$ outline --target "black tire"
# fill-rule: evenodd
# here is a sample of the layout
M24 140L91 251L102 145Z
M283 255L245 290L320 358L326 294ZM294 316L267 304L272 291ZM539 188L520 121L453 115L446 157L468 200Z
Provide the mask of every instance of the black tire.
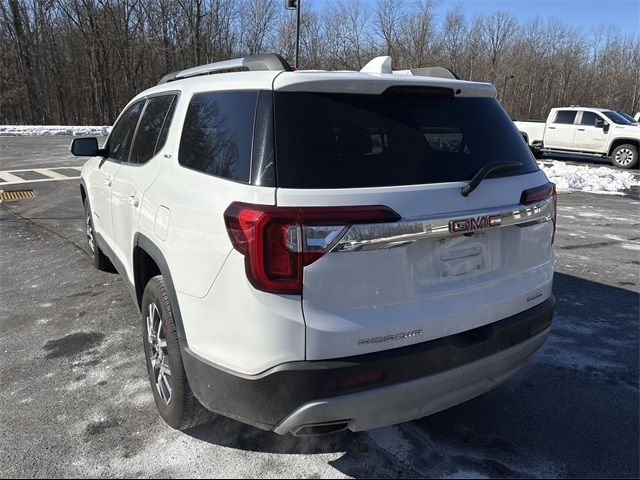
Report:
M612 151L611 156L611 160L614 165L619 168L628 169L635 168L638 164L638 149L635 145L629 144L623 144L618 146Z
M91 261L95 268L99 270L113 273L117 271L109 259L101 250L97 244L94 233L92 214L88 199L84 199L84 217L85 221L87 245L89 249Z
M178 337L165 283L162 276L155 276L147 283L142 300L142 313L141 317L143 342L148 373L157 409L160 415L167 424L176 430L184 430L211 421L216 415L205 409L194 396L191 389L184 369ZM153 314L153 322L148 321ZM155 318L156 312L160 318ZM166 373L166 366L170 368ZM160 365L164 366L163 370Z

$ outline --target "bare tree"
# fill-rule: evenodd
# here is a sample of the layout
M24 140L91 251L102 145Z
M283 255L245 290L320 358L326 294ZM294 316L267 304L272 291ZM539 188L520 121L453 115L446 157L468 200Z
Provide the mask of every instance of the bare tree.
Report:
M496 78L496 72L498 64L508 47L511 40L518 30L518 25L516 20L510 13L502 11L498 11L485 19L479 24L486 44L491 65L489 79L493 82Z
M275 0L246 0L243 4L242 8L241 23L241 34L243 49L249 54L255 54L262 53L271 27L276 17L275 4Z
M457 5L454 9L448 11L445 17L442 34L442 53L446 63L454 72L458 71L463 56L465 39L467 35L467 21L462 13L461 6Z
M0 0L0 123L112 123L123 106L139 91L155 84L164 73L212 61L275 50L293 62L296 15L283 9L281 0ZM551 107L570 104L601 106L635 112L640 110L640 36L623 36L615 26L595 28L585 33L568 27L558 20L533 19L521 24L505 11L471 18L456 4L439 18L432 0L331 0L321 8L309 1L302 2L300 57L303 68L359 69L374 55L392 55L395 69L442 64L466 79L494 82L501 101L512 117L543 117Z
M401 65L405 67L420 66L424 66L428 64L436 48L436 33L435 16L433 0L417 0L415 7L410 14L405 15L401 24L400 42L402 54L401 61Z
M380 38L379 49L387 55L395 57L401 53L397 50L399 43L399 35L401 28L403 16L404 4L403 0L378 0L374 23L375 32Z

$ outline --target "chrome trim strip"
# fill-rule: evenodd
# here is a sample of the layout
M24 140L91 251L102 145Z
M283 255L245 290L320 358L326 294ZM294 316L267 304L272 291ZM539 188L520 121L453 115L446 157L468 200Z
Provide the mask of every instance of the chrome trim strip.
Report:
M525 206L521 205L516 205L506 209L480 210L460 213L443 217L402 221L394 223L362 224L352 225L348 231L333 248L331 252L338 252L387 249L416 242L422 239L462 235L485 229L513 226L523 226L552 220L553 212L553 198L550 197L534 204Z

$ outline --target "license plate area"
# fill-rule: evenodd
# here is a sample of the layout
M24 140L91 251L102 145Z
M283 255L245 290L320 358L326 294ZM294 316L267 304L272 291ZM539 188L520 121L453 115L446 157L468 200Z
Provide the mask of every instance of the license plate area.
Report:
M449 279L480 274L484 272L487 266L488 254L487 241L487 237L485 233L476 233L471 236L467 236L451 237L440 239L438 243L438 254L440 266L440 279Z

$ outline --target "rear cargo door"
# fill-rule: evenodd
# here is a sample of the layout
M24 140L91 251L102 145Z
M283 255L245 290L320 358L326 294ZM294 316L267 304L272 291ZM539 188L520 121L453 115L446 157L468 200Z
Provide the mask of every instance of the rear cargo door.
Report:
M302 301L307 330L307 358L311 360L342 357L394 348L454 334L494 322L532 307L550 297L553 271L551 204L547 198L523 206L523 192L548 184L511 121L493 98L456 98L440 92L429 91L407 94L364 95L290 92L275 94L277 195L278 206L313 206L332 207L370 205L386 206L398 213L400 221L348 226L334 239L331 251L304 268ZM467 198L460 191L480 168L491 161L520 161L521 167L486 178ZM311 120L306 112L315 112Z

